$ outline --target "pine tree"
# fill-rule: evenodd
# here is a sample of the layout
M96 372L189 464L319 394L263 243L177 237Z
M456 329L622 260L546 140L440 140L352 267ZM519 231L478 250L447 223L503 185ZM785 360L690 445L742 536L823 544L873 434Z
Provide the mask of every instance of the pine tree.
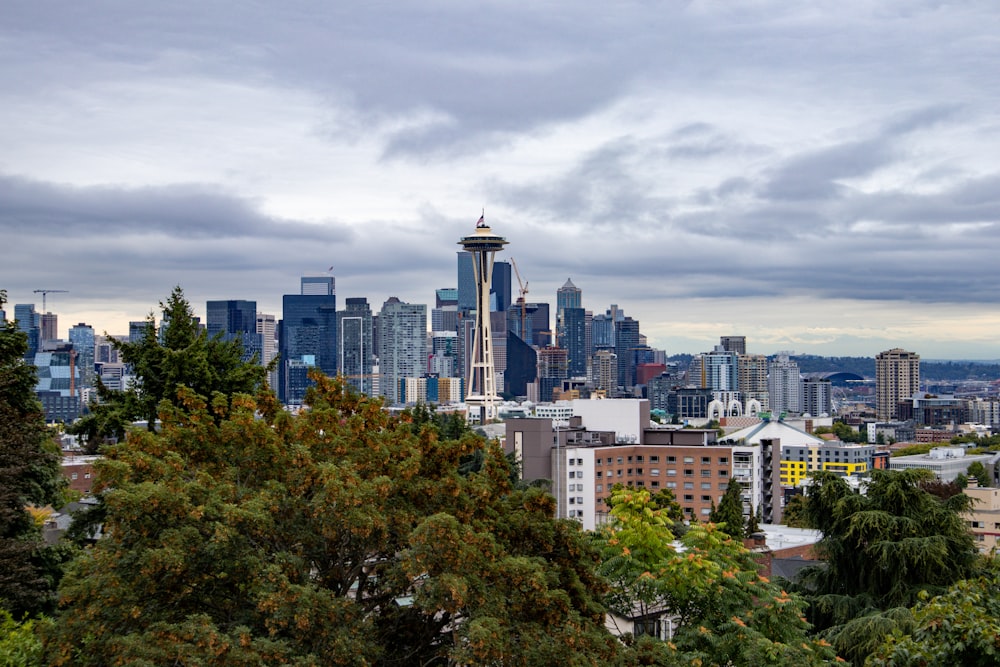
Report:
M709 516L710 522L724 525L720 528L737 540L744 538L744 526L742 492L742 487L740 483L731 479L718 506L713 509Z
M36 375L35 367L25 363L24 356L28 348L27 336L12 322L0 323L0 565L0 605L18 618L25 613L35 613L46 610L54 600L54 588L58 575L58 556L44 544L38 527L27 510L28 506L60 505L66 484L61 472L58 447L45 424L42 407L35 395ZM0 291L0 309L6 301L6 291Z

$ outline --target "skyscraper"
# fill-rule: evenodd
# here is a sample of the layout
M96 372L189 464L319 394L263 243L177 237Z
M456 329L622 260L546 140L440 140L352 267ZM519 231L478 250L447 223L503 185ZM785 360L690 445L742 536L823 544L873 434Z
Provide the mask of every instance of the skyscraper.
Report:
M258 312L256 316L256 333L260 336L261 348L261 355L260 360L262 365L267 366L278 354L277 325L277 318L272 314L267 314ZM279 374L277 368L268 373L268 385L277 393Z
M627 391L635 385L635 365L632 350L639 346L639 322L630 317L626 317L616 323L616 330L615 334L616 342L615 350L618 362L618 380L621 387Z
M746 354L746 337L744 336L730 335L732 336L720 336L720 343L724 350L741 355Z
M310 368L315 368L327 376L334 376L337 372L337 323L336 296L333 292L333 277L302 277L301 289L312 294L284 295L282 301L282 319L279 323L279 351L280 355L278 389L279 398L286 404L300 404L309 383L306 377Z
M400 381L406 378L414 378L426 375L427 359L427 319L426 304L409 304L391 296L384 304L378 316L380 390L389 405L400 403Z
M565 310L569 308L582 308L582 291L572 283L571 279L568 278L565 284L557 290L556 334L557 344L561 347L567 347L563 338L565 334Z
M481 216L473 234L462 238L459 243L472 258L473 273L477 290L475 307L476 315L475 334L466 389L466 402L468 406L470 421L488 422L496 418L496 405L498 401L493 353L492 331L489 305L495 253L508 243L505 239L494 234Z
M475 268L473 264L473 256L470 252L458 251L457 256L457 310L469 314L477 308L477 281ZM486 311L503 312L511 305L511 293L512 271L511 266L508 262L496 261L489 270L490 282L490 288L489 297L486 302Z
M579 307L570 307L563 310L563 338L562 345L568 352L568 373L570 377L586 376L587 368L586 331L586 311Z
M256 357L258 364L262 361L262 337L257 332L257 319L256 302L247 300L213 300L207 302L206 307L207 334L210 338L218 336L227 341L237 340L243 345L243 360L248 361Z
M40 340L43 342L56 340L59 338L58 333L58 316L52 312L41 313L40 320Z
M768 365L766 356L758 354L741 354L738 358L738 374L739 390L742 394L744 402L753 399L759 401L762 411L770 411L770 404L768 390Z
M34 304L15 304L14 309L14 316L19 330L25 333L28 339L28 349L25 354L25 359L33 364L34 356L40 349L41 335L41 321L40 314L36 312Z
M798 414L802 412L801 391L801 376L797 363L789 358L788 353L780 353L770 361L768 369L768 387L770 406L771 411L778 413L793 413Z
M96 341L94 329L85 323L80 323L69 329L69 341L73 344L73 348L76 353L76 366L79 370L81 385L85 388L93 387L95 375L95 355Z
M373 315L366 298L346 298L345 309L338 312L339 367L347 382L361 393L371 395L373 391L372 377L374 352Z
M830 381L816 378L807 378L802 381L802 412L813 417L832 414L832 386Z
M899 403L911 398L920 389L920 358L918 354L898 348L894 348L880 353L876 357L876 409L878 420L891 421L899 418Z

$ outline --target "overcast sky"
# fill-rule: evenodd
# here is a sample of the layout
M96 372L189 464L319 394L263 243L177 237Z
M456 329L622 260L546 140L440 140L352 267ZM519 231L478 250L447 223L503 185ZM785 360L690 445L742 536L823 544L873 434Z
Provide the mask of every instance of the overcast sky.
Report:
M180 284L200 314L207 299L255 299L259 310L280 315L281 294L298 292L299 277L335 269L338 297L365 296L377 311L388 296L433 305L433 289L456 285L456 241L472 231L482 210L527 280L530 300L555 302L555 291L568 277L583 290L584 307L599 313L615 302L639 321L651 344L673 353L709 351L721 335L746 334L750 351L869 356L898 345L930 358L1000 358L1000 3L907 1L525 2L78 2L62 1L0 4L0 283L13 303L42 302L34 289L68 289L47 299L62 331L82 320L102 331L124 333Z

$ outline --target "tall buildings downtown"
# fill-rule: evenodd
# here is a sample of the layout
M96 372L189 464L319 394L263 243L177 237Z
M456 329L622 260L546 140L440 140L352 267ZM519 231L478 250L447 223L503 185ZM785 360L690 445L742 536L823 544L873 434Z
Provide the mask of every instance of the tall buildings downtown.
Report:
M611 487L618 483L673 491L688 517L703 519L733 479L742 483L745 513L760 511L767 520L779 520L784 500L812 470L827 469L850 477L877 467L874 444L878 433L903 434L907 418L954 422L962 413L955 401L920 392L920 355L896 348L876 356L872 411L854 421L869 430L868 444L830 443L810 434L817 425L830 425L838 390L826 376L804 377L791 352L768 356L749 351L744 335L721 336L719 344L683 363L648 345L638 322L615 303L597 314L585 307L584 291L568 278L554 295L556 304L512 298L513 263L495 257L508 243L481 220L471 233L457 242L455 285L436 290L432 307L389 297L376 311L366 297L349 296L339 310L334 276L301 276L297 293L283 295L280 315L259 312L253 299L217 299L206 302L206 333L241 341L248 357L266 364L279 359L269 381L282 402L293 409L301 405L313 371L339 376L361 393L382 397L390 408L423 403L465 413L474 424L506 419L506 446L523 460L525 476L553 479L560 514L592 527L600 520ZM55 339L56 315L37 312L33 304L14 304L12 313L29 338L29 358L39 368L38 394L51 421L72 421L90 400L95 376L112 389L128 387L130 370L116 357L113 345L83 322L70 328L68 342ZM989 423L1000 423L1000 404L981 399L974 408ZM146 334L147 321L134 321L124 339L137 340Z

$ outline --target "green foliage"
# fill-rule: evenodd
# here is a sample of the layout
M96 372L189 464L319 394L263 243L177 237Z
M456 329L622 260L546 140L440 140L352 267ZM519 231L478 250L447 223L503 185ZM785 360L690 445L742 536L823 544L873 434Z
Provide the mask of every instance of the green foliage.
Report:
M734 480L730 480L725 493L720 501L718 507L714 507L708 518L713 523L720 524L720 528L735 539L742 539L744 535L743 503L741 498L742 490L740 483Z
M132 431L125 442L106 447L106 459L98 465L97 485L105 491L106 535L71 566L61 589L61 612L46 639L47 660L56 665L152 664L244 665L282 664L407 665L480 664L550 665L571 654L577 662L615 664L622 649L603 628L602 581L595 572L596 556L573 521L553 521L554 499L540 489L513 490L503 451L468 432L456 440L441 439L433 427L414 429L411 420L389 416L378 402L345 390L342 382L317 375L307 397L310 409L296 416L284 412L269 392L208 401L182 388L179 406L161 402L161 432ZM479 450L484 453L478 471L460 474L461 460Z
M666 615L676 619L678 626L671 642L654 642L645 638L628 645L632 652L626 664L801 665L831 665L836 659L828 644L809 640L803 600L782 590L760 574L758 564L748 549L712 524L692 526L680 541L681 549L675 548L664 512L653 505L646 490L620 489L613 492L612 522L593 538L603 554L600 569L610 582L609 607L623 617Z
M892 451L890 457L917 455L921 455L929 453L931 449L940 445L940 443L922 443L899 449Z
M114 342L123 361L132 366L137 380L134 386L124 391L112 391L98 384L98 402L89 406L89 413L69 427L66 431L79 435L92 452L106 440L123 440L128 423L144 419L150 431L154 430L160 403L165 400L177 407L181 405L177 390L187 387L206 400L218 394L228 397L238 393L254 394L265 385L268 370L254 361L243 361L244 351L240 340L225 341L221 337L209 338L205 332L199 330L190 305L186 300L180 287L175 287L165 303L161 303L163 330L156 328L156 320L152 312L148 317L140 339L133 342ZM217 422L225 417L226 410L212 413Z
M954 665L986 667L1000 663L1000 565L994 559L989 573L977 578L956 582L943 594L932 598L924 592L913 610L910 626L903 631L897 630L878 648L865 664L871 667L905 666L922 667L950 667Z
M14 620L10 613L0 608L0 665L7 667L40 667L44 664L42 660L42 643L36 633L36 621L28 620L19 623Z
M967 469L968 477L976 479L979 486L984 487L989 487L993 486L993 481L992 476L981 461L974 461Z
M848 443L867 443L867 435L841 421L834 421L831 427L822 426L814 428L814 434L818 435L826 433L831 433L837 437L840 441Z
M865 496L854 493L843 480L829 472L815 473L805 513L810 524L824 532L816 548L825 565L801 571L802 588L810 600L812 620L832 640L839 654L858 664L894 627L899 615L895 610L913 605L923 591L937 595L950 585L975 573L978 551L961 515L969 506L970 499L962 494L943 501L920 486L930 474L923 470L886 471L875 470Z
M60 506L67 485L61 471L59 448L45 424L42 407L34 393L36 378L35 367L25 363L24 356L28 348L27 337L13 322L0 323L0 565L0 609L6 609L18 617L26 613L34 614L46 611L54 601L54 588L58 575L59 554L45 545L27 507Z
M783 509L782 518L783 524L790 527L801 528L815 528L810 522L808 507L809 501L808 495L798 494L791 497Z

